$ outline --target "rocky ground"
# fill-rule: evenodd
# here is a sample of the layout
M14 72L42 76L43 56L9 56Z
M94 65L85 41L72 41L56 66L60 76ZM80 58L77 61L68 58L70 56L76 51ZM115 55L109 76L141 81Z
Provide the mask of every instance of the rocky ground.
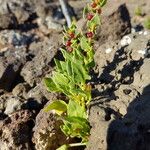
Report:
M46 113L42 111L43 107L55 99L63 96L47 92L42 80L46 76L50 76L54 68L54 58L61 57L59 48L62 46L62 26L66 23L57 0L47 0L43 1L37 0L0 0L0 150L54 150L60 145L69 142L67 138L63 135L59 128L60 124L52 113ZM91 126L91 134L87 150L150 150L150 71L150 30L143 27L143 22L150 14L150 1L146 0L141 1L131 0L114 0L109 2L102 13L102 26L98 31L98 35L95 44L95 59L96 65L92 74L92 81L93 89L92 93L93 97L89 110L89 118ZM75 13L78 21L78 27L84 28L84 21L80 18L82 9L88 0L70 0L70 13ZM139 16L135 15L135 11L137 7L141 8L143 15Z

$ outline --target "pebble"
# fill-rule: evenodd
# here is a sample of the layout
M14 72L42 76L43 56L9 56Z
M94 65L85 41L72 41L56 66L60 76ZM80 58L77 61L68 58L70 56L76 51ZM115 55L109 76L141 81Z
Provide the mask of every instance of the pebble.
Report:
M146 51L144 50L139 50L138 53L141 54L145 55L146 53Z
M143 31L141 31L140 30L139 35L143 34Z
M107 54L111 52L113 50L110 48L106 49L105 51Z
M146 35L149 33L146 31L145 30L143 34Z
M124 36L121 40L121 44L120 42L121 46L126 46L130 44L131 42L131 38L128 36Z

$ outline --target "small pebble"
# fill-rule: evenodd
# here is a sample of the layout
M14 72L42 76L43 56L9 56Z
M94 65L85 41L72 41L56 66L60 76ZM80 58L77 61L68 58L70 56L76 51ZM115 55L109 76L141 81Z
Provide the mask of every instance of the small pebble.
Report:
M146 35L149 33L146 31L145 30L143 34Z
M139 50L138 53L144 55L146 54L145 50Z
M135 33L136 31L133 27L131 30L132 33Z
M126 46L130 44L131 42L131 38L128 36L124 36L121 41L121 46Z
M109 48L107 50L106 48L106 52L107 54L111 52L112 50L113 49Z
M139 33L140 35L143 34L143 31L140 31Z

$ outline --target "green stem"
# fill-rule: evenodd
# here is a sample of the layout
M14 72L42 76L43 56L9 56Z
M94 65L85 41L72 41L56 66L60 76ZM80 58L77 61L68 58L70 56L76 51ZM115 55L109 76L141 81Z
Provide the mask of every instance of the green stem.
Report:
M68 145L70 146L68 147L75 147L82 146L86 146L87 143L73 143Z

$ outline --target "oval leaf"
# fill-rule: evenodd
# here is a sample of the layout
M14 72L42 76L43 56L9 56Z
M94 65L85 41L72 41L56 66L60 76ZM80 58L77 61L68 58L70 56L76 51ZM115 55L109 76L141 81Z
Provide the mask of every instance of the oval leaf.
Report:
M55 110L58 115L60 115L65 112L66 112L67 108L67 104L62 100L57 100L53 102L44 108L44 111L47 112L53 110Z

